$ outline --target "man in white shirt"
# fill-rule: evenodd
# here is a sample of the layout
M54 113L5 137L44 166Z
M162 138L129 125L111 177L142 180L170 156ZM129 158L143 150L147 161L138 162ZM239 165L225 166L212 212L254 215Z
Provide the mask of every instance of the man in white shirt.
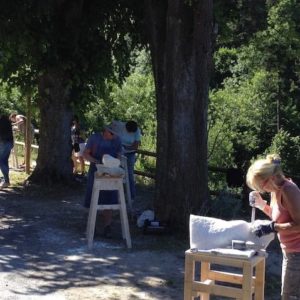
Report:
M111 126L115 133L121 138L123 154L127 157L127 161L128 173L130 188L131 196L132 200L134 200L136 193L134 178L134 166L136 159L136 152L140 144L141 138L141 132L136 122L131 120L126 122L118 121L113 121Z

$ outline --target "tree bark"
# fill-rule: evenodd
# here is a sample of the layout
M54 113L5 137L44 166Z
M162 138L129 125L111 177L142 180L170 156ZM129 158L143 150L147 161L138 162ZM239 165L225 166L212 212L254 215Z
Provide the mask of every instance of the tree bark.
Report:
M40 118L40 133L39 150L36 167L28 180L41 184L71 183L73 181L72 170L73 168L71 156L72 147L71 140L71 120L73 114L71 104L75 99L71 99L71 91L75 88L73 85L74 78L70 78L72 73L65 63L64 55L71 56L71 51L78 52L78 39L81 31L80 22L82 14L83 0L72 1L64 0L56 3L55 9L57 16L55 25L60 38L54 48L61 59L61 65L56 62L55 67L51 64L47 66L38 81L38 85Z
M31 181L42 184L49 184L69 182L72 180L72 166L71 153L72 149L70 127L71 127L72 111L70 105L70 92L68 88L66 75L58 69L49 69L47 73L43 75L40 79L38 88L40 97L39 104L41 122L40 125L40 136L39 151L37 161L37 165L29 179Z
M155 208L158 218L178 227L186 229L190 213L205 213L208 199L207 143L207 115L209 76L211 67L212 37L213 22L212 17L212 0L195 1L175 0L145 0L145 21L152 57L156 89L157 105L157 164Z

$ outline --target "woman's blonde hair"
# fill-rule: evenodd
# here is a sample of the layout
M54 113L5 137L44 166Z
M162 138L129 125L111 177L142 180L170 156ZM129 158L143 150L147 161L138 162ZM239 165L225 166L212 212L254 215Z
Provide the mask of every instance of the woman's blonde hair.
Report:
M249 168L246 177L246 182L249 188L262 192L264 192L261 188L259 184L262 181L267 179L272 176L276 175L283 176L283 173L281 167L281 160L278 154L271 154L267 155L265 159L259 159L254 162Z

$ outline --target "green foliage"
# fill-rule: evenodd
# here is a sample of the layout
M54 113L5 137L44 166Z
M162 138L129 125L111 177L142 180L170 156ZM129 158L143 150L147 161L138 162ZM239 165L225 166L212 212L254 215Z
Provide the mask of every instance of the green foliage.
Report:
M155 94L153 77L150 67L149 58L149 54L142 50L135 60L135 66L132 70L132 72L121 85L116 84L112 82L108 82L105 94L95 102L90 104L85 114L85 118L87 121L87 125L91 131L100 129L104 125L109 123L113 120L122 120L124 121L132 119L138 122L143 134L143 148L150 150L156 150L156 123Z
M143 131L142 148L156 152L156 111L154 86L149 53L145 51L132 51L137 45L137 25L140 20L133 14L138 11L136 1L91 1L77 7L77 2L56 2L52 0L38 2L31 1L3 1L0 5L0 78L19 89L9 89L6 83L0 86L0 109L10 112L14 110L22 113L26 112L25 99L24 95L30 90L34 90L48 71L57 68L66 75L65 93L70 95L73 109L81 118L89 132L100 129L114 119L124 120L135 119ZM209 164L215 166L246 168L249 161L261 153L278 151L283 159L287 172L296 174L299 160L300 101L300 24L299 20L300 4L298 0L260 1L252 1L242 0L225 2L217 0L215 4L215 18L219 32L216 39L214 62L215 68L211 86L208 122L208 142ZM226 189L224 174L210 174L210 189ZM155 165L155 159L147 159L141 158L137 166L150 171ZM34 95L34 104L38 103Z
M21 101L21 95L18 89L16 88L9 88L6 83L5 85L3 82L0 86L0 111L8 115L12 112L15 111L19 111L23 112L25 111L24 102Z
M141 149L156 152L156 115L155 94L153 74L152 73L149 53L145 50L141 50L133 53L134 57L131 73L124 81L121 85L111 82L107 82L106 90L102 97L91 103L84 114L84 119L89 132L101 130L105 124L109 124L112 120L135 120L141 129L142 133ZM136 168L140 170L151 172L155 169L156 159L152 157L139 155Z
M266 21L267 7L265 1L250 1L246 0L228 1L216 0L214 3L214 10L215 18L219 32L217 39L217 47L234 47L236 48L248 42L257 31L265 28L267 23Z
M210 94L209 115L209 145L210 163L216 165L240 167L256 153L264 150L270 143L273 136L276 132L276 120L272 113L277 110L273 103L273 98L276 93L278 77L274 74L265 71L261 71L254 74L252 78L248 79L233 78L226 81L223 89L215 90Z
M265 154L275 153L279 154L282 160L282 167L284 171L288 174L296 176L299 178L300 176L300 136L291 136L291 133L281 130L274 136L271 146L265 151Z
M236 63L237 55L238 54L237 49L233 48L229 48L221 47L215 53L214 61L215 61L215 70L221 73L225 73L229 71L230 71L231 67Z
M245 169L251 158L270 150L271 143L271 149L289 153L288 161L298 161L297 146L300 127L300 104L299 100L300 92L300 71L299 67L300 47L300 27L299 23L300 7L299 1L291 0L281 0L279 1L268 1L265 7L255 1L256 9L265 10L267 17L258 24L249 28L237 25L237 15L243 16L246 11L251 12L251 8L245 10L247 4L243 1L237 1L227 9L232 9L226 18L221 12L216 18L221 18L221 23L227 26L220 28L220 37L217 41L217 50L214 57L216 69L216 73L212 84L214 88L210 94L209 119L209 155L210 164L220 166L236 166ZM233 34L231 42L223 33L224 29ZM293 165L291 165L286 169L291 173ZM240 39L246 33L247 39ZM217 6L223 6L218 1ZM251 18L244 22L251 22ZM251 13L247 16L255 16ZM279 128L283 129L278 133ZM220 176L219 180L224 181ZM296 172L296 168L292 171Z
M262 69L278 74L278 87L276 93L276 99L279 103L279 116L280 127L295 134L300 130L299 122L295 122L299 117L300 104L298 100L300 93L300 69L299 65L300 45L300 29L298 17L300 13L300 6L297 1L289 0L276 1L276 4L270 7L268 18L268 26L266 30L258 32L249 44L245 47L241 48L235 74L238 76L245 76Z
M25 2L19 1L1 2L0 7L1 14L0 23L0 46L1 50L0 61L0 74L3 79L13 85L23 89L34 88L39 84L42 77L55 70L58 74L62 74L65 81L65 93L71 93L71 101L84 105L87 101L92 100L87 96L92 90L95 95L101 85L107 78L114 79L121 79L128 75L129 71L131 50L135 47L137 41L136 26L131 5L135 4L133 0L129 5L123 1L89 1L84 3L63 1L59 2L51 0L38 2L30 0Z
M299 19L300 13L298 1L284 0L268 3L268 16L266 26L257 26L258 32L247 31L247 38L241 43L241 35L232 35L235 41L223 40L224 36L217 40L217 45L220 45L214 56L216 71L212 84L214 88L210 94L209 119L209 164L216 166L234 166L246 170L251 159L263 153L279 152L282 157L286 172L293 175L298 175L299 166L294 162L299 161L299 146L298 138L300 130L300 116L299 87L300 79L299 74L300 40ZM227 188L224 176L217 174L210 174L210 188L214 190ZM226 24L229 31L238 33L240 29L234 25L234 18L230 17ZM278 134L278 128L282 129Z
M27 96L22 93L19 88L10 86L7 84L2 82L0 85L0 111L8 115L14 112L25 115L27 114L27 100L28 94ZM37 129L38 127L39 115L36 105L35 107L36 99L36 94L31 94L31 116L32 122Z
M214 54L214 71L211 82L211 86L215 88L223 82L226 77L228 77L232 76L232 67L236 64L237 58L237 49L233 48L220 47Z

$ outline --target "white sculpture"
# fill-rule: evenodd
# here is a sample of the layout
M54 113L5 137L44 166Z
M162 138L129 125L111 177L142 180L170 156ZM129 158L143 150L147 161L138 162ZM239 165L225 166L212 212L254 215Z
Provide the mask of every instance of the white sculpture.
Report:
M122 178L125 174L125 170L124 169L120 167L120 160L111 156L107 154L104 154L102 158L103 164L96 164L97 170L97 174L101 176L102 175L118 176L122 176Z
M258 238L251 230L259 224L269 222L265 220L255 220L253 224L242 220L237 220L227 221L220 219L204 216L190 215L190 249L195 248L203 250L207 250L217 248L224 248L231 247L232 240L237 240L253 242L256 250L265 249L274 238L274 233Z
M112 168L116 168L120 166L120 160L116 158L115 158L108 154L104 154L102 158L103 165L106 167Z

